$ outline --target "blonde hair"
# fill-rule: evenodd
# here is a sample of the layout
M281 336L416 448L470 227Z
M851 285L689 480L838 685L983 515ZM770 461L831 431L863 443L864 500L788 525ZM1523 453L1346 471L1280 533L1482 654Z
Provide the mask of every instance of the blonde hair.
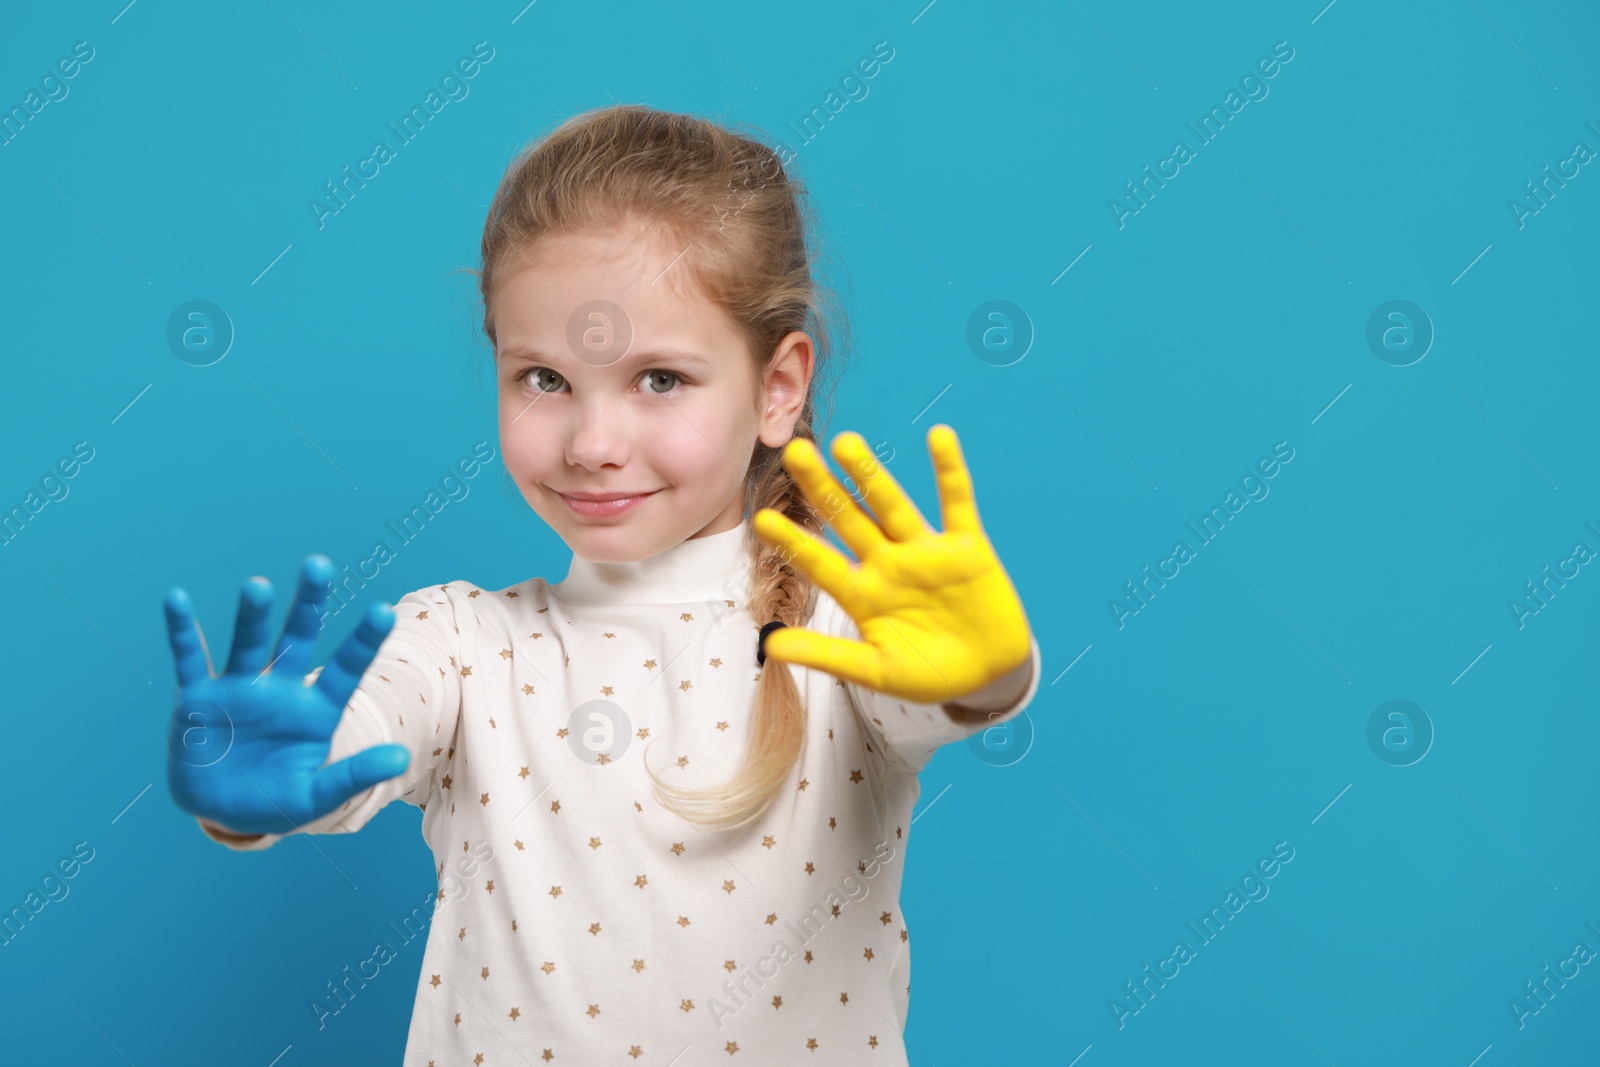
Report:
M835 349L828 337L830 326L847 339L848 326L832 290L813 279L815 221L804 186L765 143L710 121L635 105L619 105L577 114L525 149L508 167L489 210L482 239L479 285L484 307L483 328L492 345L495 339L492 300L497 277L518 267L511 259L540 241L630 230L685 250L671 273L724 310L740 328L760 376L770 364L783 336L805 330L814 342L813 378L792 435L818 441L815 398ZM804 752L807 713L788 663L769 658L761 669L742 767L731 780L709 788L690 791L669 785L648 768L658 801L690 822L732 831L757 821L773 803ZM815 604L813 584L789 561L787 551L765 544L748 527L745 547L751 562L748 607L755 624L748 642L753 662L758 628L769 620L797 626L809 620ZM777 510L814 537L822 535L823 521L781 463L781 452L757 441L744 482L744 517L762 508Z

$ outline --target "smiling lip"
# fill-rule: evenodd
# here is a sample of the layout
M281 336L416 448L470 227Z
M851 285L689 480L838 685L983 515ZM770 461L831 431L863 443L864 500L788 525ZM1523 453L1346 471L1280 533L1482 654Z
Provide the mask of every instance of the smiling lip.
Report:
M571 494L556 492L574 513L587 517L609 517L622 514L630 510L643 500L658 490L639 493L613 493L597 494L593 493Z

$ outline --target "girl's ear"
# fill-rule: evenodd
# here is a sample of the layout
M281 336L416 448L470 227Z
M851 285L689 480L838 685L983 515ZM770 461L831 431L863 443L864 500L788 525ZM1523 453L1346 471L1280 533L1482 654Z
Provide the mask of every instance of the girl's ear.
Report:
M782 339L764 373L762 385L763 408L760 413L759 438L770 448L779 448L790 440L808 394L814 363L814 351L811 337L802 331L793 331Z

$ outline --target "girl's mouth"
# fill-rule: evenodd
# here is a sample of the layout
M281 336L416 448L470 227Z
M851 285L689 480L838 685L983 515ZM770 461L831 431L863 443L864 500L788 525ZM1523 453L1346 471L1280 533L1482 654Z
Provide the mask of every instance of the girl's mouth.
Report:
M625 514L657 491L605 500L582 499L557 492L566 505L576 514L586 517L603 518Z

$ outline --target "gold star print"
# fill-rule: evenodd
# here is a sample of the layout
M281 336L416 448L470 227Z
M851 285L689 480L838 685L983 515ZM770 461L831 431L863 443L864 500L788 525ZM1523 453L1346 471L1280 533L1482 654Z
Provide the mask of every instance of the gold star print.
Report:
M488 879L486 886L486 893L492 894L494 890L494 883L493 879Z
M601 839L598 837L591 837L589 840L589 848L597 850L601 845Z
M809 1049L814 1050L818 1047L818 1043L814 1037L812 1037L807 1039L807 1043L806 1047Z
M421 619L427 619L428 615L427 610L422 610L417 613L416 618L420 620Z
M528 635L530 639L539 639L544 635L540 632L533 632Z
M805 865L805 872L809 875L814 873L814 864L809 861Z
M772 1006L776 1009L781 1007L782 1000L781 996L773 996Z
M878 1041L875 1035L869 1035L869 1039L868 1043L870 1047L877 1048Z
M613 695L614 691L612 687L608 685L609 686L602 686L601 691L602 695L607 696Z
M598 921L590 925L589 932L593 935L597 935L601 930L601 925Z
M677 763L678 767L683 767L687 765L689 761L688 755L683 755L678 758Z
M458 934L458 940L464 940L466 933L466 927L461 927Z
M543 608L537 609L537 613L547 613L549 609L548 606Z
M864 951L864 958L870 962L874 957L873 950L868 946Z
M562 894L562 888L558 885L552 887L548 894L555 898Z
M609 754L605 752L602 752L597 755L597 764L604 765L609 763L611 758Z
M645 875L642 874L637 876L634 884L640 888L644 888L648 881Z
M678 925L685 928L690 925L690 921L687 916L680 915L677 921Z
M900 932L900 936L902 941L904 942L908 940L908 935L907 930L903 928Z
M489 803L489 794L485 792L481 794L480 803L485 806Z
M560 803L558 799L552 803L551 808L552 813L559 813L560 809Z
M556 735L558 738L565 738L569 732L568 728L563 727L558 729Z
M888 911L884 911L881 915L880 920L882 924L887 925L891 923L892 919L892 914Z
M681 855L685 850L685 846L680 842L675 842L670 849L675 855Z
M737 969L737 966L734 960L729 959L725 961L724 965L725 969L731 972Z
M543 971L548 975L552 973L555 969L553 962L547 961L538 969Z
M840 1000L841 1004L848 1004L848 992L841 992Z
M472 669L470 665L464 665L461 670L461 676L464 677L471 675Z
M489 966L484 966L481 971L481 975L482 979L486 981L489 976Z
M808 787L809 783L807 779L802 778L798 784L798 790L803 791Z
M512 919L511 926L513 932L517 932L517 921L514 919Z
M643 666L647 669L654 669L657 664L656 660L654 658L645 660Z
M526 695L531 695L535 693L535 689L531 685L524 683L520 690Z
M443 751L442 745L441 747L437 747L433 750L432 755L436 757Z
M632 967L637 973L645 969L645 962L641 959L635 959L633 962Z
M691 613L684 612L686 613L681 613L679 617L683 621L692 621L693 617Z
M836 918L840 917L841 913L841 906L837 904L832 906L832 916Z
M637 801L633 801L634 805L637 811L642 812L642 806Z
M642 1055L642 1047L637 1045L631 1046L628 1054L635 1059L640 1055Z
M725 598L724 602L726 606L731 608L735 606L735 602L731 599L727 599Z
M829 727L828 732L828 739L831 740L833 739L833 729Z
M600 1014L600 1007L596 1004L590 1004L587 1010L587 1014L592 1018Z
M775 837L769 835L763 836L762 845L770 850L775 844Z
M709 660L709 665L713 667L720 667L723 661L719 658L713 658Z
M517 591L509 590L504 594L509 598L517 598L521 595ZM474 590L468 594L469 598L476 596L478 591Z
M804 957L804 961L808 964L812 962L812 953L810 950L806 950Z
M773 925L777 922L778 916L774 913L770 913L764 922L768 925Z
M514 1021L517 1020L520 1015L520 1009L514 1006L509 1013L510 1018Z
M552 1051L547 1048L543 1050L542 1057L548 1063L553 1057Z
M602 636L609 639L615 638L615 633L607 632L602 634Z
M525 779L530 773L528 766L522 766L517 777Z
M830 830L836 829L836 819L830 815L829 824Z
M860 770L852 770L850 777L850 781L857 783L863 781L863 776Z
M733 1041L728 1041L725 1046L725 1050L731 1055L738 1051L737 1043Z
M736 887L733 880L725 880L723 883L722 888L730 894L733 892Z
M723 732L729 728L729 723L726 721L718 721L716 724L716 729Z
M515 655L511 649L501 649L500 656L504 659L510 659Z
M447 774L441 779L441 787L448 790L451 786L451 776Z
M692 682L686 678L684 681L679 684L678 688L682 691L686 691L692 687Z
M432 976L430 983L433 987L437 988L442 983L439 975L436 974Z
M685 999L680 1002L680 1008L685 1012L691 1011L694 1007L693 1001L689 999Z
M454 1024L459 1026L461 1021L461 1017L460 1013L455 1013Z
M391 681L387 677L380 674L379 677L382 681L387 682Z
M902 828L897 826L896 831L897 839L903 837L903 833Z

